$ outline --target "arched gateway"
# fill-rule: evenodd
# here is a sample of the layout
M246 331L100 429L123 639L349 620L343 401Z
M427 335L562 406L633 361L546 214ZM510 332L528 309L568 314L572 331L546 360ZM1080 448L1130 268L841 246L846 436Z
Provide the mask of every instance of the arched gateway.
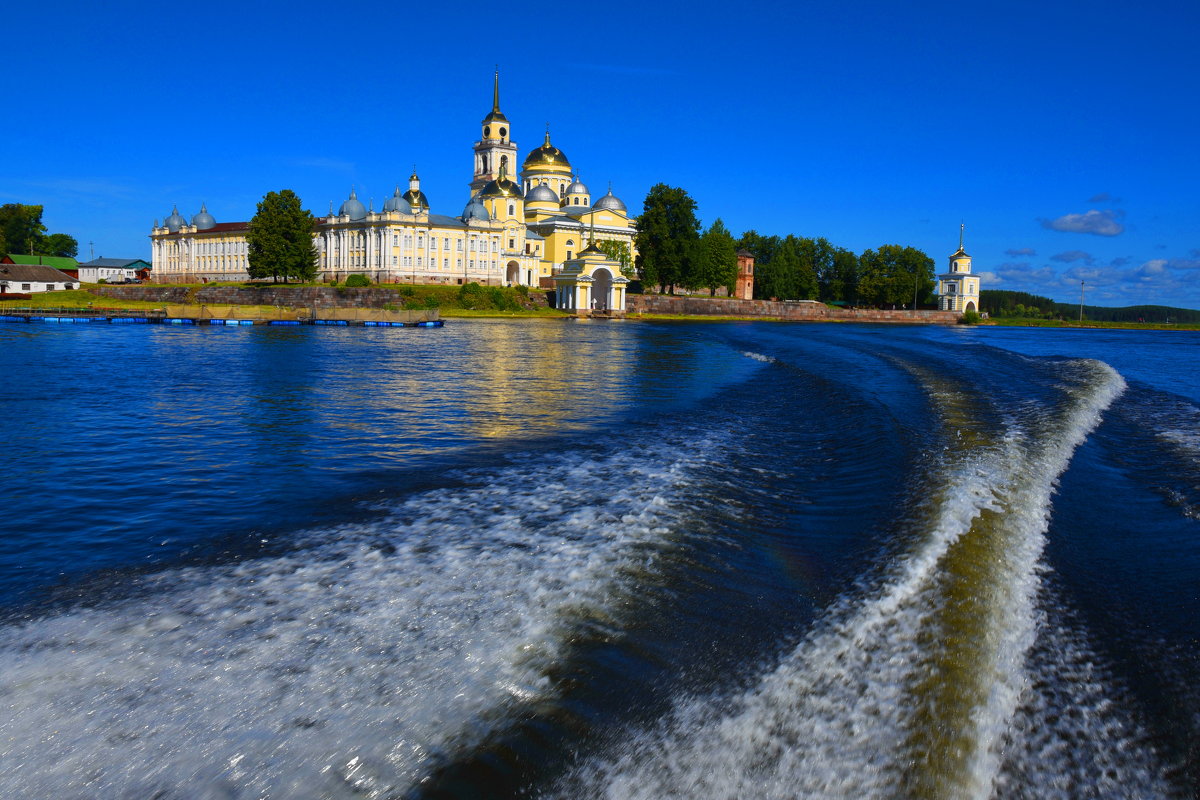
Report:
M566 261L562 272L555 276L555 307L584 314L597 313L608 315L623 315L625 311L625 290L629 280L620 274L619 263L608 258L593 242L579 254L577 258Z

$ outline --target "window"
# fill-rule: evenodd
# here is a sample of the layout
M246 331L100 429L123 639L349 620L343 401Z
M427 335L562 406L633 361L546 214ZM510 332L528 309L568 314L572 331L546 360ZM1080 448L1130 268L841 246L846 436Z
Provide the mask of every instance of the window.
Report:
M449 260L450 259L447 258L443 259L443 267L446 269L450 268L449 267Z
M399 242L398 243L398 238L399 238L397 234L393 234L392 239L392 245L394 246L398 246Z
M398 258L395 254L392 257L392 266L394 267L398 266Z
M27 283L23 283L21 287L23 291L29 291L31 288L31 284Z
M47 284L46 287L46 291L54 291L56 287L55 286L54 284Z
M515 216L515 204L509 202L508 210L508 214L510 217Z
M571 260L572 258L572 252L571 250L567 250L566 255L566 260Z
M448 237L444 238L444 249L449 249L450 245L450 240Z
M463 242L461 238L456 241L456 247L457 251L461 253L463 250Z

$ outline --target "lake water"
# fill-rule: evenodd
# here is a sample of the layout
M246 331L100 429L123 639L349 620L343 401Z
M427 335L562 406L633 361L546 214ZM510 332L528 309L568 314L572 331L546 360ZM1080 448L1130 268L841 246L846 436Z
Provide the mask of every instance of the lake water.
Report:
M1200 756L1200 333L778 324L451 320L443 330L0 325L3 485L0 548L0 798L784 798L1196 798Z

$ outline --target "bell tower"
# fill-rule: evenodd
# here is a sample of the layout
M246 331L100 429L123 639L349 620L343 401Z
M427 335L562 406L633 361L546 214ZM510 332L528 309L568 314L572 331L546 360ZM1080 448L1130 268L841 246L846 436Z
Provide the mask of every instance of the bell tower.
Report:
M511 140L511 125L500 109L498 69L494 77L493 107L491 111L481 122L482 133L481 139L474 144L474 172L470 187L474 195L486 185L499 177L502 167L508 175L516 174L518 146Z
M960 223L960 241L958 250L950 255L947 271L938 276L939 310L957 312L978 311L980 307L979 302L980 278L971 274L972 266L972 259L965 251L963 241L965 225Z

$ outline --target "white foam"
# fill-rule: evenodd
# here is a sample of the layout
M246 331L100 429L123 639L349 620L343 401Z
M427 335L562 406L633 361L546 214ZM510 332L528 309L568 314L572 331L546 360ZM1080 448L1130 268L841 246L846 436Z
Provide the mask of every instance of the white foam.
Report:
M1115 372L1095 362L1070 366L1087 374L1075 384L1064 384L1068 397L1052 429L1020 431L972 454L940 479L953 488L940 503L923 539L878 586L838 602L812 634L746 691L733 697L700 697L681 700L661 727L632 733L606 756L588 759L556 789L560 796L604 796L612 798L761 797L883 798L901 795L911 767L908 740L920 696L911 695L931 647L920 637L945 604L938 564L985 508L999 510L1005 549L990 565L989 587L996 592L989 619L981 621L979 648L987 656L978 679L988 690L984 701L956 723L966 735L965 768L931 781L944 798L985 798L992 794L1001 767L1002 749L1026 681L1025 656L1036 636L1035 598L1039 582L1038 567L1053 485L1074 451L1125 384ZM1032 414L1027 423L1037 428L1043 415Z
M0 798L134 797L291 797L389 796L418 778L437 751L481 735L508 706L549 692L545 675L581 609L602 615L615 601L623 574L653 569L653 548L667 537L691 471L711 442L691 441L687 452L665 445L655 450L629 450L594 462L582 454L546 455L529 463L468 474L463 488L431 491L397 504L380 520L305 534L311 545L293 553L223 568L183 569L156 576L148 596L104 608L77 610L0 631Z

